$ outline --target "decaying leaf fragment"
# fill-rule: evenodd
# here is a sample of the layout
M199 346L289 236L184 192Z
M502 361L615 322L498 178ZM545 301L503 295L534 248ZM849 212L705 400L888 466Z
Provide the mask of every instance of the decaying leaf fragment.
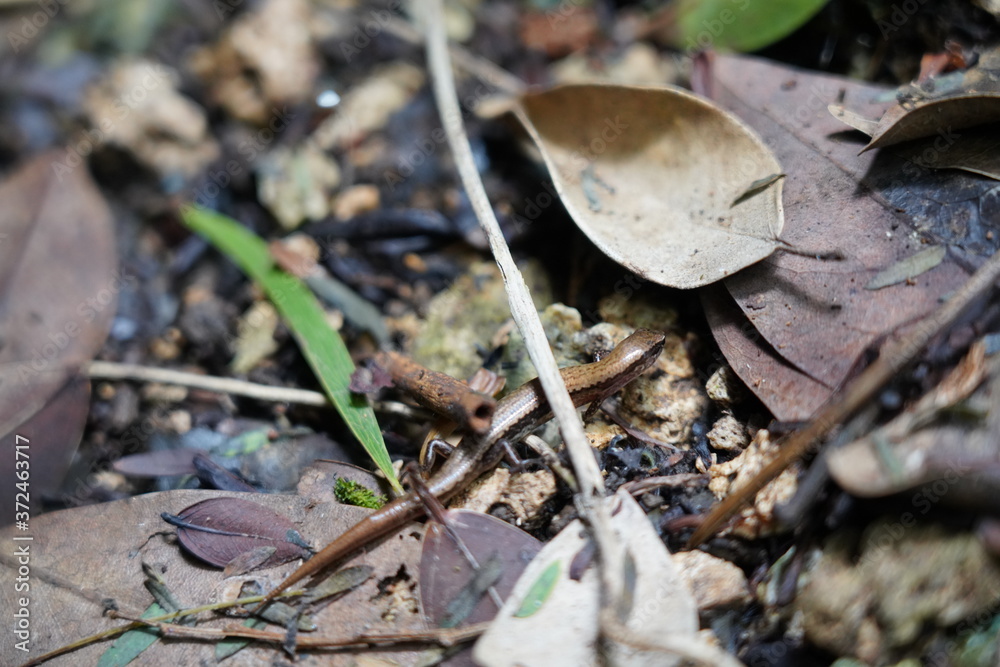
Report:
M996 51L982 54L976 67L901 87L896 93L896 104L890 107L877 120L840 105L831 105L830 112L839 119L872 138L862 151L891 146L896 154L924 168L944 169L952 167L1000 180L1000 158L996 149L1000 144L1000 134L995 125L1000 118L1000 78L996 75L1000 67L1000 55Z
M225 497L206 500L187 507L176 516L164 513L161 518L177 527L177 535L184 548L200 559L218 567L229 567L242 571L258 567L271 567L295 559L309 557L309 552L291 521L271 510L251 501ZM261 547L274 549L262 557L256 557Z
M889 108L881 117L865 150L893 145L910 140L937 136L944 127L949 131L959 131L976 126L1000 121L1000 79L997 75L1000 70L1000 52L994 50L981 54L977 65L963 72L957 72L921 83L912 83L899 89L896 95L897 104Z
M943 246L933 246L903 259L884 270L874 277L864 288L871 290L879 289L910 280L939 265L944 258L947 249Z
M455 544L452 536L456 534L483 570L487 563L495 563L495 581L491 579L485 586L492 586L501 599L506 599L523 570L542 547L540 542L522 530L487 514L465 510L452 510L448 512L449 522L448 529L435 522L430 523L424 539L420 566L421 600L424 611L435 624L444 627L446 620L451 622L447 627L489 621L498 612L494 602L486 596L484 588L475 586L476 575L464 555Z
M766 257L775 250L783 226L782 179L765 180L783 171L774 156L753 132L733 116L692 93L671 87L655 88L591 84L563 86L523 97L515 113L542 153L560 198L577 224L604 253L641 277L671 287L692 288L710 284ZM763 182L770 184L753 191L753 184Z
M965 357L937 386L892 420L859 440L829 452L828 459L831 475L840 486L854 495L865 497L879 497L927 485L912 496L913 514L923 514L939 502L978 509L994 506L998 485L1000 414L995 408L1000 391L1000 357L985 357L985 344L981 341L975 343Z

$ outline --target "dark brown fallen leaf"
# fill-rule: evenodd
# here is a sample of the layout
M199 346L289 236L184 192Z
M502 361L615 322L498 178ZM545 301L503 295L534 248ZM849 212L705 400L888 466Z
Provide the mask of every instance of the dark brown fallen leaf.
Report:
M20 460L29 464L29 505L33 513L42 510L41 498L57 494L69 469L85 428L90 406L90 381L75 375L37 412L3 439L4 455L0 463L0 481L9 489L14 489L17 457L12 453L17 436L21 437L20 444L26 444L28 448L20 450L29 457ZM15 498L14 493L8 493L0 501L0 526L15 521L15 510L22 511L14 506Z
M751 390L775 415L778 420L792 421L802 415L810 415L821 406L829 395L829 388L796 368L780 356L761 336L730 296L724 286L708 286L702 290L701 299L709 325L723 355L734 364L739 363L744 365L737 374Z
M342 596L347 592L359 586L370 578L375 570L369 566L354 566L337 570L325 578L307 592L303 597L304 604L313 604L319 602L329 602Z
M863 287L882 271L931 244L962 247L967 253L990 254L998 240L986 234L988 214L979 209L978 199L990 196L991 181L953 171L922 170L915 174L905 169L908 163L882 150L858 156L860 146L826 108L843 96L844 106L878 116L888 103L877 101L885 89L835 77L807 73L753 58L720 55L716 60L714 85L719 102L744 119L776 153L785 171L785 227L781 239L798 248L815 252L838 250L845 259L834 261L780 252L726 280L726 287L758 334L787 364L787 371L765 362L773 353L753 351L754 341L728 358L733 369L752 389L768 383L780 386L780 392L759 394L778 419L792 421L805 419L847 376L860 354L875 341L931 311L942 297L963 283L969 272L949 254L939 265L912 280L874 291ZM728 323L721 303L711 319ZM716 310L716 303L706 302L707 310Z
M0 221L0 233L6 234L0 248L0 338L4 343L0 352L0 433L8 433L42 407L76 369L91 359L106 339L122 282L130 279L117 268L111 212L82 164L71 169L61 162L65 156L55 152L41 155L14 173L0 187L0 204L5 212Z
M236 498L216 498L203 501L184 509L176 516L163 512L162 519L177 527L178 538L185 549L198 558L217 567L224 568L234 560L261 547L273 547L274 551L265 559L259 562L255 567L270 567L301 558L307 558L310 553L291 521L255 502Z
M130 277L118 271L110 210L83 165L67 166L65 153L51 152L39 156L10 174L0 185L0 337L0 485L11 490L15 481L13 448L17 434L31 441L32 509L40 509L39 496L57 491L77 446L89 401L89 383L70 381L80 367L97 354L109 331L119 290ZM0 525L14 519L14 494L6 493L0 501ZM44 419L37 414L58 395L57 404L50 406Z
M473 570L444 527L437 522L430 524L425 534L420 566L421 600L424 612L436 626L441 626L446 619L461 622L451 624L446 627L490 621L499 610L488 595L472 601L457 618L454 603L473 576ZM499 559L500 578L493 586L501 600L506 598L526 566L541 549L542 544L527 533L490 515L466 510L455 510L447 513L449 525L480 565L495 557Z

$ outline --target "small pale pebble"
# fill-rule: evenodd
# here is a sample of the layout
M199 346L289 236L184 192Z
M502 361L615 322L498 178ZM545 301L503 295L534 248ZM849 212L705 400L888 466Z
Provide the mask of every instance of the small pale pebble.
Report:
M730 414L723 414L715 423L707 435L707 439L711 447L716 450L739 451L745 448L749 444L750 439L744 426L734 417Z
M689 583L700 613L704 614L712 611L735 608L747 604L751 598L748 582L742 570L730 562L701 551L676 552L672 557Z
M335 217L341 220L346 220L363 213L377 209L380 205L380 194L377 186L370 184L359 184L346 189L337 196L333 203L333 212Z
M746 396L746 388L731 367L724 365L715 371L706 383L706 393L710 399L725 406L740 403Z

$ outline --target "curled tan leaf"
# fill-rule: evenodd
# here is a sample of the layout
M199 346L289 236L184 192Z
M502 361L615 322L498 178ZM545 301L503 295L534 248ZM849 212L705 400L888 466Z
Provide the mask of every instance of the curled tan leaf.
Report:
M753 132L733 116L708 101L682 89L589 84L564 86L523 97L515 112L542 153L559 195L575 222L604 253L643 278L671 287L694 288L715 282L770 255L777 246L783 223L781 196L783 179L771 179L769 185L755 190L752 186L783 172L775 157Z

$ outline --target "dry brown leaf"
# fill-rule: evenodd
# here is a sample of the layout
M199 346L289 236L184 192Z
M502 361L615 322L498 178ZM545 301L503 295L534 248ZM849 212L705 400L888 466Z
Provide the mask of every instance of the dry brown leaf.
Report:
M31 495L38 499L44 496L57 494L69 470L86 425L90 409L91 384L87 378L73 375L63 386L42 408L3 439L4 443L14 444L15 436L20 436L30 447L25 451L29 454ZM0 480L13 490L16 457L5 450L4 459L0 464ZM14 520L14 513L5 511L12 506L13 494L8 494L0 503L0 510L5 512L0 518L0 525ZM42 510L40 502L32 502L32 511Z
M896 104L888 108L877 120L839 105L831 105L830 111L839 119L871 137L871 141L861 151L892 146L894 153L923 168L949 168L960 169L1000 180L1000 158L996 149L1000 142L1000 133L994 125L1000 118L1000 81L996 67L1000 62L1000 55L991 52L982 55L976 67L920 83L909 84L896 91Z
M107 336L120 289L130 277L117 271L111 212L82 164L69 167L66 154L53 152L39 156L12 174L0 187L0 204L5 212L0 222L0 359L0 432L3 436L3 455L0 459L0 483L13 490L15 433L31 440L35 452L31 459L33 488L38 494L57 490L77 444L86 414L90 386L84 381L66 389L47 420L58 414L54 424L27 421L49 403L81 366L95 355ZM4 513L0 523L13 521L13 492L0 501Z
M963 72L950 74L921 83L912 83L899 89L896 94L896 103L882 114L865 150L892 145L915 139L938 136L942 130L956 131L1000 120L1000 51L995 49L981 54L977 65Z
M875 116L888 103L878 101L883 88L834 77L818 75L747 57L721 56L715 60L714 85L719 100L757 130L786 167L785 205L786 223L782 239L801 249L841 252L843 259L835 261L780 252L726 280L726 288L752 325L740 346L725 350L732 367L751 388L776 384L781 391L758 394L781 421L805 419L848 375L860 355L873 343L938 307L940 298L961 285L969 271L949 252L939 265L909 281L876 290L862 289L879 273L932 244L956 247L967 253L988 255L993 248L987 202L992 186L989 181L953 171L911 169L911 165L882 150L858 155L859 144L827 110L827 106L842 96L844 105ZM709 319L728 321L724 315L715 312ZM732 329L739 331L743 324L733 322ZM787 363L773 364L776 355ZM717 304L706 300L709 311Z
M593 85L566 85L545 92L526 95L516 113L541 151L563 204L579 226L605 254L642 277L672 287L691 288L713 283L767 257L778 246L783 223L781 178L743 198L754 183L781 173L779 162L749 128L712 103L680 89Z
M994 124L955 131L955 127L942 124L932 136L891 146L891 151L920 169L958 169L1000 180L1000 132ZM874 135L879 127L879 121L868 119L842 105L833 105L828 107L830 114L859 131L870 136Z
M269 589L294 570L296 563L235 578L223 579L222 573L189 559L177 544L173 532L160 520L160 512L178 513L186 507L209 498L247 498L246 494L184 490L137 496L126 500L50 513L33 519L28 533L8 528L0 530L0 540L7 544L26 545L30 552L30 591L16 593L12 584L0 591L0 614L12 619L18 596L28 596L33 634L29 652L16 656L19 663L88 635L124 624L103 615L109 600L124 613L139 615L152 601L143 584L142 562L158 565L170 590L190 605L231 598L247 579L260 581ZM420 553L420 529L411 525L343 565L366 563L376 570L372 579L313 616L323 636L352 636L362 632L400 632L424 627L412 591ZM253 501L291 519L311 543L326 544L346 528L367 515L369 511L300 496L254 494ZM214 664L214 645L209 642L176 640L156 643L142 655L142 665L181 665ZM95 664L110 642L101 642L47 663L54 666ZM270 665L281 656L279 648L253 644L240 653L239 665ZM353 665L357 656L349 652L341 654L301 654L296 665ZM10 548L0 553L0 578L14 583L20 564ZM415 664L420 651L373 651L365 654L404 665ZM235 623L233 618L207 621L211 628ZM34 537L31 542L11 542L14 534Z
M891 108L881 117L869 143L863 150L885 147L917 139L937 136L943 131L956 131L1000 120L1000 91L968 94L957 94L941 99L929 99L914 101L915 106L898 105Z
M0 434L9 432L46 402L76 369L93 357L105 340L115 311L117 293L128 278L117 271L111 216L107 206L84 168L67 169L60 161L64 156L52 152L31 161L0 186L0 203L4 210L0 231L7 236L0 245L0 359Z
M820 407L830 394L830 388L802 372L784 359L765 341L730 296L724 286L711 286L702 291L701 300L713 335L724 357L733 364L732 369L747 385L750 390L782 421L810 416Z

